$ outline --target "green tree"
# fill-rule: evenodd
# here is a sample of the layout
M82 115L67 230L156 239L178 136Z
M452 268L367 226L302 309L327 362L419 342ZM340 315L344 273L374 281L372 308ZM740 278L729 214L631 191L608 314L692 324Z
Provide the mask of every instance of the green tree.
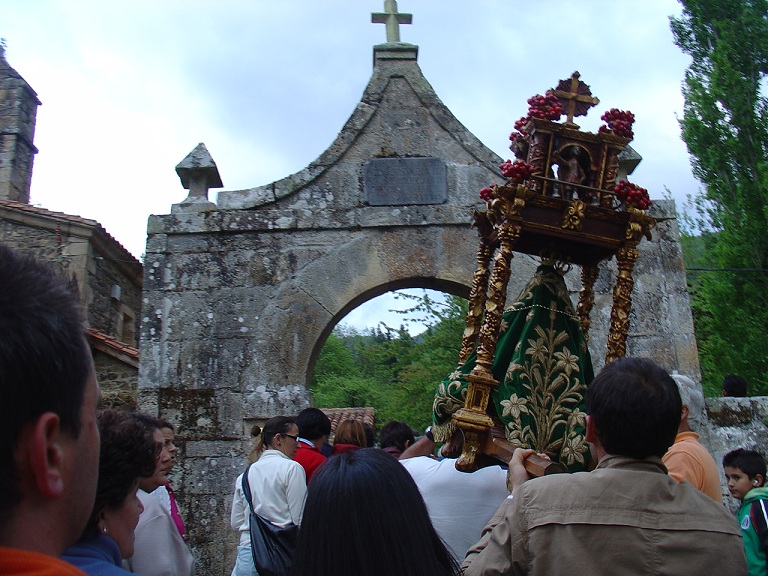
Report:
M334 331L328 337L318 358L313 375L313 386L320 380L324 380L331 377L344 375L351 376L362 375L356 363L355 358L349 348L345 343L341 334Z
M349 344L358 341L359 334L353 330L346 333L340 330L331 333L325 343L318 358L313 376L312 392L315 405L321 407L363 407L372 406L379 409L388 404L388 400L377 379L363 372Z
M681 127L691 158L694 173L704 189L691 199L694 228L687 231L702 235L701 254L696 258L708 268L691 277L692 303L705 389L708 394L718 394L723 376L734 372L749 379L752 394L768 393L768 341L765 337L765 327L768 323L768 215L768 107L764 92L768 60L768 0L681 0L683 10L680 18L671 18L671 25L676 44L693 59L682 86L685 103Z
M417 337L411 337L404 327L394 329L382 324L377 328L361 332L342 326L332 332L320 353L313 377L312 391L315 405L325 407L373 406L376 410L376 421L380 425L390 420L404 421L416 429L423 429L431 420L431 409L437 383L455 368L459 353L467 305L465 299L449 296L444 300L435 300L426 295L412 298L415 305L403 313L413 320L417 313L427 329Z
M400 372L401 387L412 401L402 405L403 417L399 419L409 422L418 429L422 429L431 422L432 406L436 389L439 382L455 370L458 361L467 310L467 301L460 297L449 295L441 302L432 301L427 295L418 305L425 315L426 331L419 336L412 362Z
M321 378L313 388L313 399L316 406L325 408L352 407L374 407L378 411L386 408L389 403L389 399L376 380L359 375L334 375Z

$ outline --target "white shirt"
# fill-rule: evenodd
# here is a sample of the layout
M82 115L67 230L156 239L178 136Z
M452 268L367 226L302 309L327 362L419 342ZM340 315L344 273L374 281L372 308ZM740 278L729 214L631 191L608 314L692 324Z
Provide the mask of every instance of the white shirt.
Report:
M455 469L456 459L445 459L438 461L426 455L399 460L412 476L425 501L431 521L437 532L460 563L469 549L480 539L482 530L502 503L509 495L506 483L507 472L499 466L489 466L468 474Z
M302 466L278 450L267 449L249 469L248 481L250 485L255 512L275 525L283 527L292 523L300 526L307 491L305 471ZM241 532L240 544L250 544L249 527L249 510L247 501L242 491L242 473L236 480L231 515L231 527Z
M164 507L158 498L142 490L138 490L137 494L144 508L135 531L135 540L134 555L126 561L127 566L130 571L147 576L194 576L195 566L194 558L182 538L170 514Z
M171 513L171 503L170 496L166 487L163 485L155 489L151 494L153 496L157 498L168 512Z

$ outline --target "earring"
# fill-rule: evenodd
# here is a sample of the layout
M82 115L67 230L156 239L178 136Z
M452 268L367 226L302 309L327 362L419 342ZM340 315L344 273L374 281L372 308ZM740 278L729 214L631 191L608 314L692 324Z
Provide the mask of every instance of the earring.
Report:
M758 481L756 480L754 480L753 483L754 486L757 486L758 485Z
M108 531L108 530L106 526L104 526L102 527L102 531L105 535Z

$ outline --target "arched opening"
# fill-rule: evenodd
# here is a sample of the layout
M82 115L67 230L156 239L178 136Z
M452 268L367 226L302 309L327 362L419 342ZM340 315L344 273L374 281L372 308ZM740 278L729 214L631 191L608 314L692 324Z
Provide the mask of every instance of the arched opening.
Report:
M436 387L457 365L468 302L464 297L437 290L420 288L389 291L359 305L338 321L321 346L310 379L310 388L315 406L321 408L374 407L376 413L376 428L391 420L407 422L414 430L422 430L431 422L431 409Z

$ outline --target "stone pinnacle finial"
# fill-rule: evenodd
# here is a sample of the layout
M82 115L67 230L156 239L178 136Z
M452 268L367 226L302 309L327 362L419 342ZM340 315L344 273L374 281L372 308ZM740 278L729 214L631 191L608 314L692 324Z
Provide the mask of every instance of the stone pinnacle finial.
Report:
M213 188L222 188L223 184L216 165L204 144L200 142L196 148L185 157L175 168L183 187L189 190L189 195L182 203L173 205L172 211L199 211L208 210L216 207L214 203L208 201L208 189Z
M400 37L399 24L412 24L412 14L398 13L397 3L396 0L385 0L384 5L385 13L372 13L372 23L382 23L386 25L386 37L388 43L400 43Z

